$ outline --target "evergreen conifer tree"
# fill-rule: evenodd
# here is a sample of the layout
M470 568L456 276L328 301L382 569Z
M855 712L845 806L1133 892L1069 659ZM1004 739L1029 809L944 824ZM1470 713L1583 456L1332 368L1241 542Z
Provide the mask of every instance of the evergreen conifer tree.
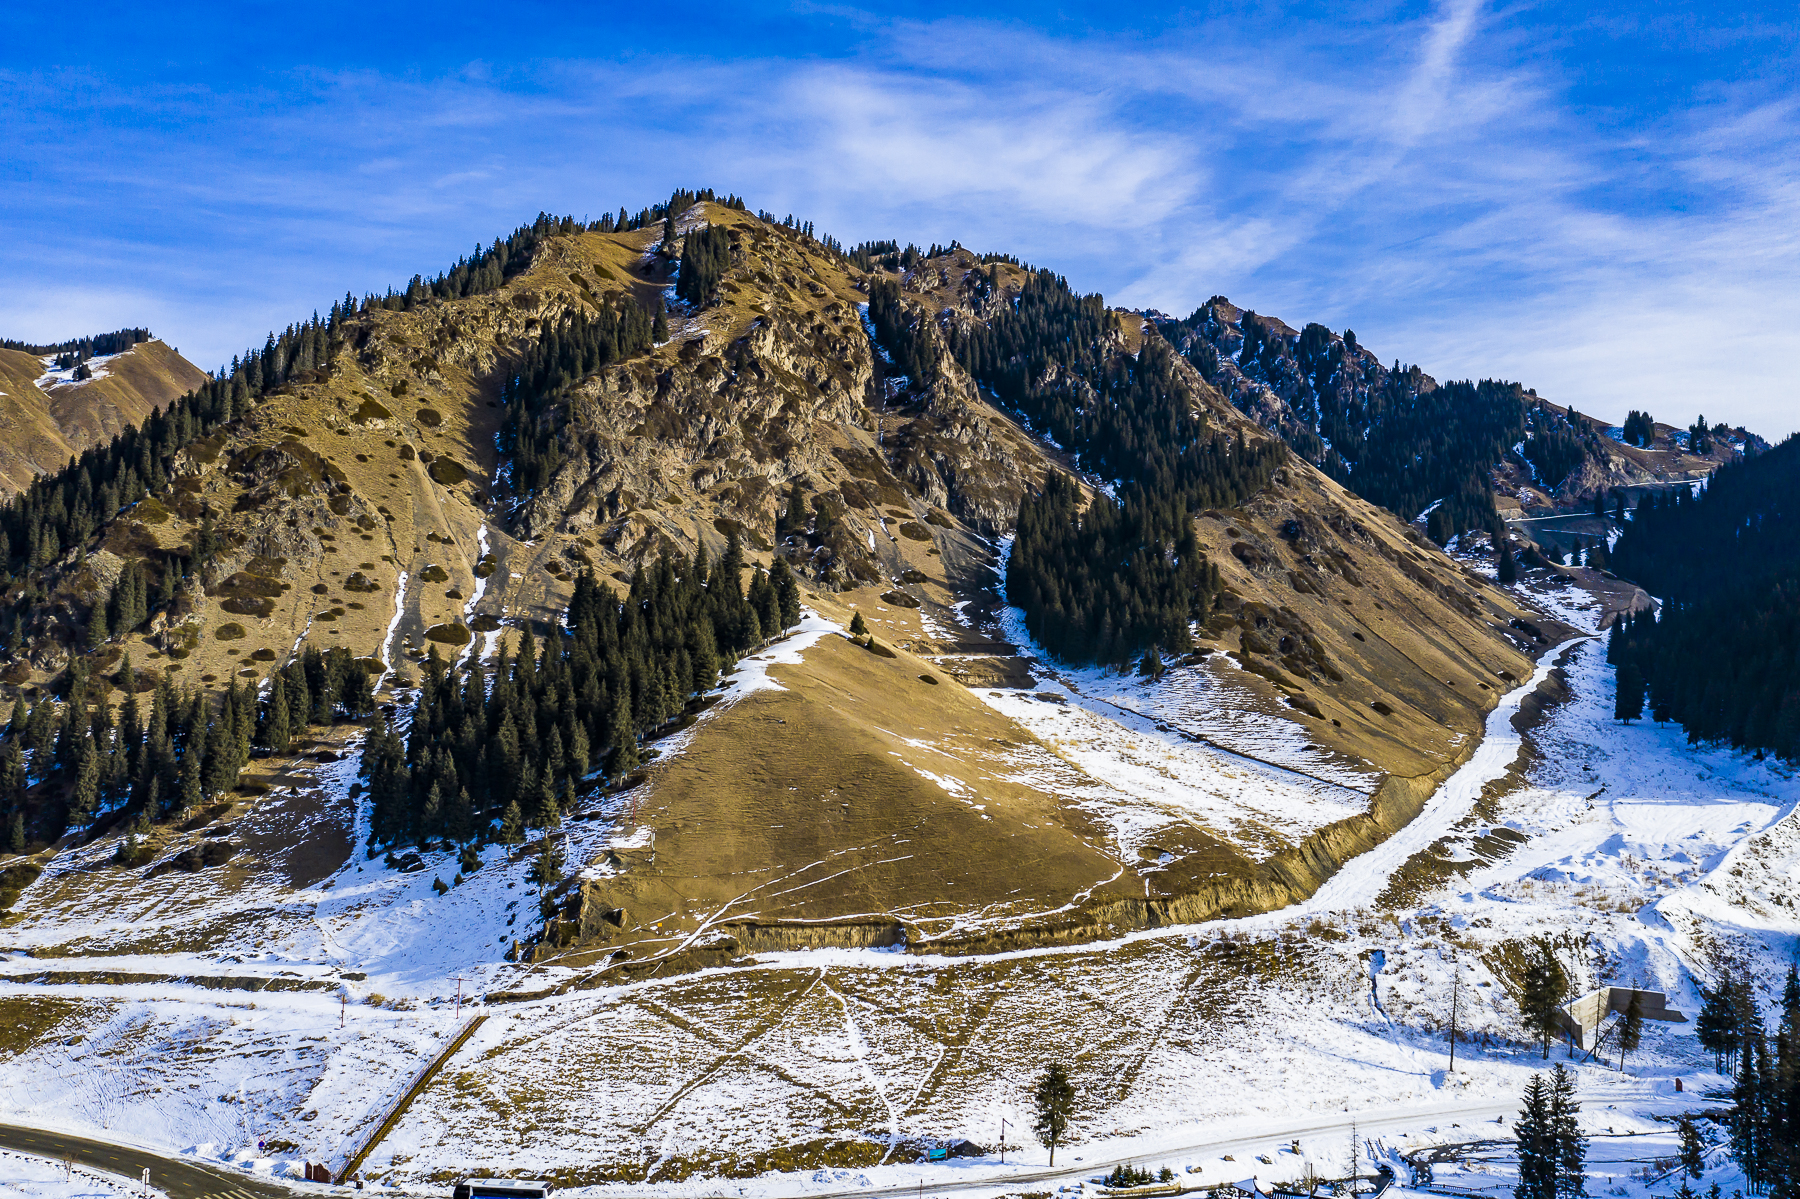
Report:
M1619 1026L1620 1067L1621 1073L1625 1067L1629 1054L1636 1051L1641 1044L1643 1023L1643 1007L1640 992L1634 989Z
M1556 1154L1552 1110L1551 1090L1542 1074L1534 1074L1527 1084L1520 1113L1514 1125L1519 1181L1514 1190L1514 1199L1557 1199Z
M524 843L524 817L516 801L509 801L502 815L499 839L502 844L516 845Z
M1704 1167L1704 1146L1697 1127L1690 1115L1684 1114L1679 1118L1679 1155L1682 1166L1690 1178L1698 1179L1702 1176Z
M1527 1028L1541 1039L1543 1059L1547 1060L1551 1037L1560 1027L1560 1008L1568 989L1567 975L1547 938L1534 938L1531 957L1527 964L1519 1001L1521 1017Z
M776 557L770 571L770 580L776 599L776 606L780 627L784 630L798 624L801 614L801 608L798 585L784 558Z
M1702 1007L1696 1021L1696 1036L1701 1046L1715 1055L1715 1069L1720 1072L1725 1071L1725 1059L1741 1041L1741 1033L1737 1019L1738 1013L1732 1002L1732 978L1726 973L1715 988L1701 987Z
M269 700L262 739L264 745L275 755L284 755L289 752L290 738L289 718L290 712L284 675L277 673L272 680ZM371 742L375 739L372 733Z
M197 809L204 802L203 772L203 752L197 744L190 744L180 759L179 775L178 812L185 813Z
M1585 1195L1585 1163L1588 1141L1579 1124L1580 1105L1576 1098L1576 1078L1561 1062L1552 1071L1551 1098L1551 1116L1552 1136L1555 1146L1555 1192L1557 1199L1582 1199Z
M93 819L98 807L101 769L100 752L90 741L84 741L77 766L75 786L69 804L68 823L78 827L85 826Z
M1060 1063L1051 1063L1040 1076L1033 1091L1034 1113L1033 1130L1049 1151L1050 1165L1054 1165L1054 1153L1057 1146L1064 1138L1075 1110L1076 1092L1065 1067Z
M778 523L777 534L780 539L799 535L805 532L808 521L807 510L800 482L797 478L791 485L785 509Z
M1643 712L1645 684L1642 671L1634 658L1621 664L1616 673L1615 718L1627 724L1641 717Z

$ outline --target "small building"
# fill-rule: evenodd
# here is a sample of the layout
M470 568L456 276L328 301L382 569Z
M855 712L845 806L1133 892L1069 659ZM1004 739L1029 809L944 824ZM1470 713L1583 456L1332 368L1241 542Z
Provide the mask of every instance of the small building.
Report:
M542 1181L500 1178L472 1178L454 1187L453 1199L546 1199L551 1190L550 1184Z

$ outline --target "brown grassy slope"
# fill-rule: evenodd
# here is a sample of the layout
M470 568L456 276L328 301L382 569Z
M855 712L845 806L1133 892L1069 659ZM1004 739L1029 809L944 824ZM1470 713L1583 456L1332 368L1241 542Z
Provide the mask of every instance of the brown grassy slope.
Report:
M49 400L34 384L42 372L42 364L35 356L18 351L0 350L0 427L0 487L10 494L23 488L37 475L65 464L75 451L50 414Z
M1548 624L1507 593L1468 573L1395 521L1296 460L1241 509L1203 514L1198 523L1202 542L1225 575L1233 597L1207 630L1208 640L1239 658L1248 669L1233 680L1240 703L1270 719L1300 721L1319 746L1369 763L1391 777L1369 812L1257 865L1226 848L1191 821L1176 822L1156 834L1180 859L1141 900L1102 892L1023 936L1055 938L1278 905L1309 893L1343 858L1367 848L1410 818L1418 802L1470 752L1498 695L1530 671L1538 642L1509 626L1515 618ZM916 704L916 687L884 688L866 669L824 691L801 683L777 697L761 697L698 730L691 749L657 775L643 811L657 831L656 866L598 888L587 902L626 909L624 930L607 936L605 953L626 942L661 952L683 942L739 893L747 862L788 862L774 847L798 838L809 861L847 852L866 827L824 818L786 790L821 788L817 764L861 760L842 714L905 703L914 740L952 744L960 736L934 704ZM965 517L994 491L956 490L975 470L992 469L996 455L940 433L984 422L1023 463L1000 476L1014 497L1052 463L947 360L930 395L878 409L885 453L901 492L917 504L922 481L944 485L951 510ZM848 882L806 889L804 904L776 906L770 918L838 925L788 937L827 945L866 937L868 920L908 921L897 895L951 898L938 873L890 866L873 892ZM904 282L920 306L948 319L982 319L960 303L970 257L954 255L927 264ZM959 535L924 526L930 548L900 564L920 577L901 586L941 619L961 593L930 553L951 550ZM813 601L843 619L856 602L881 633L926 652L936 650L909 609L881 605L871 589ZM944 657L943 668L974 685L1030 684L1007 659ZM1265 435L1194 375L1187 383L1213 422L1254 439ZM1039 877L998 846L958 847L959 859L1016 881ZM766 736L783 748L751 763L737 740ZM835 668L810 656L782 678L821 679ZM1008 938L972 931L963 940L988 947ZM1070 875L1055 882L1059 893L1071 897L1081 884ZM1130 322L1121 322L1118 350L1131 352ZM965 892L954 896L965 915L981 907ZM956 829L938 820L932 840L955 838ZM755 813L754 837L737 827L744 813ZM796 834L788 816L813 815Z
M743 947L880 942L902 924L910 940L985 921L1030 920L1090 892L1130 894L1137 880L1123 881L1105 830L1052 794L1011 781L1021 754L1042 749L1010 722L909 654L882 657L834 635L807 652L803 665L774 668L784 690L760 692L703 722L690 748L661 765L636 817L655 830L654 852L643 865L591 887L584 902L626 910L625 931L598 952L631 943L638 956L678 945L700 931L735 937Z
M203 382L206 375L161 341L151 341L108 359L103 377L39 389L35 381L44 374L41 359L20 351L0 350L0 442L0 488L17 492L38 474L59 469L82 450L109 439Z
M206 381L206 374L160 340L152 340L111 358L106 364L106 376L79 383L54 386L48 392L52 417L77 451L108 440Z

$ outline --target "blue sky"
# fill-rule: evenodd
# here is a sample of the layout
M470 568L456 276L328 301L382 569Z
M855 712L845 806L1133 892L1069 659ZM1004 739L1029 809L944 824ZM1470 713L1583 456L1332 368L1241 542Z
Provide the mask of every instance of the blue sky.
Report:
M1009 251L1119 303L1185 314L1216 293L1298 325L1316 319L1440 378L1505 376L1613 420L1635 406L1684 423L1703 411L1777 437L1800 427L1800 134L1795 5L1433 3L1272 7L1215 0L1184 9L1112 4L858 7L289 4L8 6L0 26L0 335L44 340L145 323L206 368L347 291L374 291L436 269L544 210L581 216L656 202L680 184L741 193L755 206L798 214L849 243L878 236Z

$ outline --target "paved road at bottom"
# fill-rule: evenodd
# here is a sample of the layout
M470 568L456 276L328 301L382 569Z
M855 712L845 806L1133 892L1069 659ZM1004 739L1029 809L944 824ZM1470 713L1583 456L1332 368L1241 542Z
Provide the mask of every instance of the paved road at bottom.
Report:
M1387 1108L1358 1113L1314 1114L1300 1121L1269 1120L1262 1127L1158 1149L1145 1148L1131 1155L1070 1164L1060 1169L984 1170L974 1165L919 1183L811 1195L808 1199L873 1199L1004 1188L1027 1182L1065 1182L1102 1173L1119 1164L1142 1164L1202 1154L1236 1151L1247 1155L1240 1176L1255 1172L1257 1166L1248 1155L1255 1148L1281 1144L1295 1138L1348 1137L1353 1127L1360 1139L1420 1129L1429 1124L1447 1128L1452 1121L1486 1125L1497 1116L1511 1117L1517 1113L1518 1102L1486 1099L1398 1111ZM79 1164L134 1179L150 1168L152 1185L174 1199L301 1199L302 1193L278 1184L159 1155L152 1152L43 1130L0 1125L0 1147L60 1161L67 1157ZM1211 1171L1200 1185L1212 1187L1224 1180ZM720 1194L729 1194L730 1186L721 1180Z
M83 1138L64 1133L0 1124L0 1147L56 1161L70 1160L77 1165L118 1175L130 1181L141 1180L144 1170L149 1169L151 1186L174 1199L295 1199L298 1193L278 1184L167 1157L145 1150Z
M1317 1114L1296 1121L1268 1120L1265 1126L1230 1135L1159 1148L1146 1147L1133 1154L1083 1162L1064 1168L1005 1173L996 1170L976 1176L977 1166L920 1183L811 1195L808 1199L880 1199L884 1197L928 1196L968 1190L999 1190L1021 1183L1064 1183L1105 1173L1115 1165L1175 1164L1179 1158L1228 1152L1244 1155L1236 1177L1240 1178L1267 1170L1249 1156L1254 1149L1281 1145L1296 1138L1309 1141L1327 1137L1348 1137L1354 1128L1359 1139L1384 1136L1436 1126L1447 1131L1454 1121L1463 1124L1471 1139L1481 1135L1478 1126L1491 1125L1496 1117L1506 1116L1508 1128L1519 1108L1518 1100L1483 1100L1455 1102L1395 1112L1391 1105L1378 1110L1335 1115ZM1226 1181L1216 1166L1197 1185L1208 1189ZM1177 1176L1188 1185L1196 1185L1184 1174ZM722 1185L720 1193L731 1193Z

